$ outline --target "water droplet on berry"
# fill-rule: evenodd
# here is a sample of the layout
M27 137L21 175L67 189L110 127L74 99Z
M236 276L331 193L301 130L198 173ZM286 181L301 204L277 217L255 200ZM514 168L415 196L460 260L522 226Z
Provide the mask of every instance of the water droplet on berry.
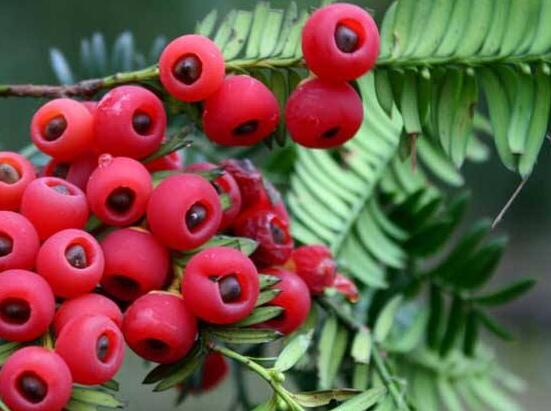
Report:
M65 256L70 265L78 269L82 269L88 267L86 251L83 246L77 244L68 247L65 252Z
M257 120L251 120L241 124L233 129L233 134L239 136L253 133L258 129L259 123Z
M141 135L145 135L149 134L151 127L153 123L151 118L149 114L139 111L134 114L132 121L133 127L136 132Z
M337 136L340 131L340 127L337 126L329 129L325 131L322 135L323 138L329 138L327 139Z
M40 403L47 395L47 385L44 380L35 374L30 372L25 372L18 378L17 383L17 388L20 394L29 402L36 404Z
M207 216L207 210L203 205L199 203L195 203L186 213L185 222L188 229L192 231L202 223L203 223Z
M358 49L359 45L359 36L355 31L343 24L339 24L336 28L334 35L336 44L339 50L345 53L352 53Z
M66 179L69 172L70 167L70 163L58 163L54 168L52 172L52 176L57 178Z
M96 354L98 359L102 362L106 362L109 353L110 343L109 339L107 335L102 335L97 339L96 346Z
M0 234L0 257L3 257L9 255L13 250L13 241L10 237L6 236L8 235Z
M21 299L13 298L8 298L0 303L0 316L3 321L10 324L19 325L26 323L29 319L31 315L31 310L30 306L27 301Z
M61 184L59 184L51 186L52 189L57 192L64 195L71 195L70 191L69 190L66 186Z
M128 211L133 205L135 199L135 195L133 191L128 188L121 187L116 189L111 193L107 199L107 206L113 211L117 213L122 214Z
M16 168L9 164L5 163L0 163L0 182L2 182L8 184L13 184L17 182L21 177L19 173Z
M218 282L219 289L221 297L224 303L230 303L238 301L241 295L241 288L240 284L235 275L229 275L220 279Z
M175 77L186 85L190 85L197 81L200 77L202 73L202 64L200 60L194 55L187 55L178 60L173 67L173 73Z
M272 236L274 243L279 244L284 244L287 238L285 231L277 224L273 221L271 222L270 223L270 228Z
M54 141L61 137L67 127L67 123L64 117L60 115L51 119L46 125L43 132L43 136L45 140L50 141Z

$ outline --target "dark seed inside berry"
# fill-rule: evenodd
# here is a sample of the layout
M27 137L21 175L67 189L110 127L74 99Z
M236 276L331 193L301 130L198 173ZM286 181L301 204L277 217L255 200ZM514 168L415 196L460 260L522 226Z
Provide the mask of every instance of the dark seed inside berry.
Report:
M336 44L339 49L340 50L345 53L352 53L358 49L359 45L359 36L355 31L343 24L339 24L336 29L334 35Z
M107 206L113 211L117 213L122 214L128 211L133 205L135 199L135 195L133 191L127 188L122 187L114 190L109 196L107 200Z
M13 240L7 236L2 234L0 234L0 257L3 257L9 255L13 250Z
M187 211L185 219L186 225L189 230L192 231L196 228L203 223L207 216L207 210L204 206L199 203L196 203Z
M168 345L164 342L160 340L152 338L149 338L144 341L144 345L149 349L153 351L163 351L167 349Z
M71 194L69 190L65 185L59 184L57 185L51 186L52 189L57 192L64 195L69 195Z
M21 325L27 322L31 315L31 309L29 304L25 301L21 299L12 298L8 298L0 303L0 316L2 320L7 323L17 325Z
M98 339L96 343L96 353L97 357L101 362L105 362L107 358L109 351L110 345L108 336L104 335L101 335Z
M270 228L272 236L274 243L279 244L284 244L286 240L287 236L283 229L278 225L273 222L270 223Z
M259 123L257 120L253 120L242 123L233 130L233 134L239 136L248 134L253 133L258 129Z
M31 403L36 404L40 403L47 395L47 385L44 380L35 374L30 372L25 372L18 378L17 383L17 388L19 392L27 401Z
M136 112L133 117L133 127L136 132L141 135L145 135L149 134L152 125L152 121L151 117L147 114L143 112Z
M66 163L58 163L54 168L52 172L52 176L57 178L66 179L68 175L70 167L70 164Z
M54 141L61 137L65 130L67 126L67 122L63 116L58 116L51 119L47 124L43 132L43 136L45 140L50 141Z
M173 69L173 73L175 77L186 85L190 85L197 81L200 77L202 73L202 64L200 60L194 55L188 55L183 57L174 65Z
M9 164L5 163L0 163L0 182L2 182L8 184L13 184L17 182L21 177L17 169Z
M241 293L241 288L240 284L237 279L235 275L230 275L224 277L218 281L219 288L221 297L224 303L231 303L239 300Z
M336 136L339 132L340 131L340 127L334 127L325 131L322 135L322 137L327 138L332 138Z
M87 267L88 265L87 261L87 257L85 249L80 245L72 245L67 248L65 252L65 256L70 265L78 269L82 269Z

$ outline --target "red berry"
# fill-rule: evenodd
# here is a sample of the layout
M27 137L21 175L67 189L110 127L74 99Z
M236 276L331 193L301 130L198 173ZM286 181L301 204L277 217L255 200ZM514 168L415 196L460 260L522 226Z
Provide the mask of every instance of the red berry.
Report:
M230 146L252 146L268 136L276 129L279 119L279 104L272 92L261 82L247 75L232 75L227 77L219 90L205 101L203 116L204 131L208 138L218 144Z
M312 293L317 294L322 293L325 288L332 286L335 280L336 272L337 267L329 248L323 245L309 245L302 246L294 250L292 254L292 264L294 264L294 270L305 282Z
M39 337L45 333L54 317L55 305L54 296L50 287L44 279L33 272L22 270L9 270L0 273L0 338L10 341L30 341Z
M312 14L304 26L302 34L302 49L308 68L315 73L318 77L332 81L343 81L356 79L364 74L373 67L379 54L380 44L379 32L375 22L367 11L355 5L342 3L336 3L321 8Z
M293 240L289 232L288 222L280 217L274 212L269 210L263 209L258 210L253 209L245 212L239 216L234 224L233 229L236 235L249 238L258 242L258 247L251 257L256 264L263 267L285 263L291 255L293 247Z
M85 194L77 187L68 182L58 178L50 177L43 177L35 180L28 186L23 195L21 207L21 213L30 220L35 227L40 239L44 240L59 231L71 228L82 229L86 224L89 215L89 211Z
M19 210L22 196L28 184L36 178L36 172L32 164L24 157L16 153L8 152L0 152L0 210L6 210L15 211Z
M361 99L353 88L348 83L331 83L318 79L313 79L302 84L293 92L287 102L285 112L287 127L291 136L296 143L311 148L329 148L341 145L353 137L360 127L363 119L363 107Z
M37 261L37 271L50 285L56 297L73 298L91 292L99 282L102 276L104 268L104 259L102 249L94 237L82 230L70 229L58 232L44 242L38 254Z
M354 282L341 274L337 273L332 287L336 289L339 293L345 296L350 302L354 303L358 301L359 297L359 292Z
M212 390L214 388L220 384L228 375L230 368L228 362L223 355L216 352L210 352L205 357L201 371L201 375L199 385L194 387L190 387L190 391L196 393L200 393Z
M31 134L32 140L41 151L55 158L62 160L71 160L76 158L92 148L94 136L93 127L93 117L85 106L78 101L66 98L59 98L51 101L45 104L34 114L31 124Z
M57 336L63 327L74 318L78 318L92 314L105 316L110 319L120 328L122 324L123 316L120 309L113 301L108 298L98 294L87 294L65 301L58 309L54 317L53 326Z
M72 380L69 368L60 356L54 352L41 347L26 347L17 351L9 357L0 371L0 398L11 411L61 411L67 404L71 396Z
M145 165L147 169L150 173L154 173L160 171L164 171L181 170L182 168L183 160L180 152L176 151L171 153L156 160L146 163Z
M111 232L101 242L105 260L105 269L101 283L107 292L122 301L131 301L152 290L159 289L165 284L169 267L169 253L151 233L141 229L128 228Z
M256 203L247 209L247 211L256 210L268 210L272 211L284 221L289 223L290 219L284 202L280 193L274 186L270 181L264 180L264 188L261 193L260 197Z
M63 179L75 185L85 192L88 181L92 173L98 165L98 155L91 153L87 153L70 162L53 159L46 165L43 174L44 176L55 177Z
M294 273L281 268L273 268L262 271L268 274L278 277L281 281L273 287L282 291L269 303L269 305L282 307L284 310L281 315L262 324L261 327L274 329L286 335L290 334L301 326L308 316L311 305L311 300L308 288L304 281L300 277Z
M94 119L94 128L97 145L101 152L110 154L114 156L122 156L141 159L154 152L159 148L165 132L167 119L163 104L155 94L145 88L137 86L121 86L113 89L103 97L98 104Z
M127 343L132 350L145 359L160 363L173 363L184 357L189 351L197 338L197 321L188 310L181 297L167 293L154 292L143 296L136 300L128 309L125 314L122 329Z
M182 290L184 301L193 314L205 321L217 324L230 324L246 318L253 311L259 292L259 282L257 270L252 261L240 252L234 249L225 247L213 247L200 252L191 258L185 269L185 273L182 285Z
M0 272L10 269L33 269L40 244L37 232L28 219L21 215L10 211L0 211Z
M234 178L226 171L222 170L223 174L212 181L211 182L218 194L227 194L230 199L230 208L223 210L222 219L219 230L223 230L231 225L241 209L241 196L239 188ZM212 170L217 168L216 165L209 163L196 163L186 167L184 171L191 173Z
M224 79L225 68L223 55L215 43L206 37L192 34L179 37L168 44L161 54L159 64L160 80L169 93L177 99L186 102L191 102L203 100L211 95L220 88Z
M112 379L121 367L124 359L124 340L121 332L117 325L106 316L95 314L72 319L64 326L56 339L55 350L66 362L76 383L88 385L102 384Z
M218 195L216 191L207 180L202 177L191 174L182 174L166 178L153 192L148 207L147 219L153 234L168 247L179 250L188 250L198 247L210 239L220 227L222 216L222 211Z
M144 214L153 188L150 174L142 164L130 158L122 157L113 158L109 155L101 155L99 165L90 177L86 190L89 205L94 214L104 223L115 226L127 226L139 220Z
M265 189L262 175L260 172L249 159L244 159L240 160L236 159L227 159L229 160L224 160L220 163L224 170L228 172L235 180L240 190L242 201L242 209L244 210L259 203L261 200Z

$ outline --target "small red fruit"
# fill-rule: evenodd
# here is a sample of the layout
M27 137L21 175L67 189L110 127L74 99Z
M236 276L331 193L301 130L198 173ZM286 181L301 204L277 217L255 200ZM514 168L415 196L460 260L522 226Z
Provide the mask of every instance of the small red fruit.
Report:
M272 268L263 270L264 273L278 277L281 281L273 287L282 291L267 305L282 307L284 310L281 315L260 325L261 328L268 328L276 330L286 335L290 334L301 326L308 316L311 305L311 300L308 288L304 281L296 274L281 268Z
M379 54L380 40L377 25L367 11L353 4L335 3L321 8L312 14L305 24L302 34L302 49L308 68L321 78L331 81L344 81L356 79L364 74L373 67Z
M31 134L32 140L41 151L57 159L64 160L72 160L92 149L94 136L93 127L93 117L85 106L78 101L66 98L61 98L52 100L45 104L34 114L31 124Z
M38 254L37 261L37 271L50 285L56 297L73 298L91 292L99 282L102 276L105 264L102 249L94 237L82 230L69 229L58 232L44 242Z
M127 228L111 232L101 242L105 260L105 268L101 284L107 292L122 301L132 301L151 290L160 289L166 281L169 265L169 252L150 232L136 228Z
M70 370L62 358L56 353L41 347L31 347L20 349L10 356L0 371L0 398L11 411L61 411L67 404L71 396L72 382Z
M124 359L124 340L121 332L117 325L106 316L96 314L75 318L67 323L60 332L55 343L55 350L66 362L71 372L74 382L86 385L93 385L102 384L112 379L121 367Z
M226 160L223 160L220 164L224 170L228 172L235 180L240 190L242 201L242 208L243 210L256 205L261 201L264 194L265 189L262 174L249 159L230 159Z
M193 102L203 100L211 95L221 87L225 71L224 58L220 50L213 41L202 35L191 34L179 37L168 44L161 54L159 63L160 81L170 94L180 101Z
M66 162L53 159L46 165L43 174L43 176L55 177L63 179L75 185L85 192L88 181L92 173L98 165L98 155L91 153L87 153L72 161Z
M159 148L165 133L167 120L163 104L155 94L145 88L137 86L121 86L113 89L104 96L98 104L94 118L94 128L96 145L102 153L108 153L114 156L122 156L141 159L154 152Z
M341 145L353 137L361 126L363 118L363 107L361 99L353 88L348 83L332 83L317 79L313 79L301 84L291 95L287 102L285 112L287 128L294 141L303 146L311 148L329 148Z
M181 170L183 167L183 161L182 156L178 150L167 155L153 161L146 163L145 165L147 169L150 173L153 173L161 171L166 171Z
M354 282L341 274L337 273L332 287L336 289L339 293L343 295L352 303L358 302L359 296L359 292Z
M126 341L132 350L145 359L160 363L173 363L184 357L189 351L197 339L197 320L192 316L181 297L176 295L162 292L155 292L143 296L136 300L128 309L125 314L122 328Z
M258 247L251 257L256 264L263 267L281 264L285 263L290 257L293 249L293 240L289 232L288 222L284 220L274 212L266 209L252 209L241 214L236 220L233 226L233 230L236 235L249 238L258 242Z
M211 238L219 229L222 218L222 210L217 192L205 178L192 174L182 174L169 177L162 181L153 192L148 206L147 219L153 234L168 247L177 250L190 250L200 246Z
M38 235L34 227L27 218L14 212L8 211L0 211L0 272L10 269L25 269L29 270L34 268L36 258L40 245Z
M73 228L80 229L84 228L89 215L89 210L85 195L79 188L72 184L59 178L49 177L43 177L35 180L29 184L23 195L21 206L21 212L34 225L41 240L45 240L55 233L65 229Z
M4 210L15 211L19 210L22 196L26 188L36 177L36 172L32 164L24 157L16 153L8 152L0 152L0 210Z
M247 75L232 75L227 77L219 90L205 101L203 116L203 124L205 133L209 139L218 144L229 146L252 146L267 137L276 129L279 119L279 104L272 92L261 82Z
M246 318L253 311L259 292L259 282L257 270L252 261L240 252L234 249L225 247L213 247L200 252L192 257L185 269L185 273L182 285L182 292L184 301L191 312L204 321L217 324L230 324Z
M79 297L65 301L58 309L54 317L53 326L57 336L64 326L74 318L78 318L92 314L105 316L110 319L120 328L122 324L123 316L120 309L113 301L108 298L98 294L86 294Z
M295 249L292 254L292 263L294 270L306 283L312 294L319 294L323 292L325 288L333 286L335 280L337 267L330 249L323 245L306 245Z
M51 288L43 278L33 272L22 270L9 270L0 273L0 338L10 341L24 342L34 340L45 333L53 319L55 308L55 300Z
M125 226L133 224L141 218L144 214L153 188L150 174L140 162L126 157L120 157L114 158L109 155L101 155L99 165L90 177L87 187L87 196L89 205L94 214L104 223L115 226Z

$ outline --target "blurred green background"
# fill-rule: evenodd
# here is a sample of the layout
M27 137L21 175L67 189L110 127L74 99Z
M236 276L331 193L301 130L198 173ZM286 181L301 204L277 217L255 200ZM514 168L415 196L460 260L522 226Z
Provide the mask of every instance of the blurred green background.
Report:
M54 83L55 79L49 65L49 47L57 47L64 51L71 61L78 61L78 52L81 38L98 31L104 33L109 43L121 32L129 30L134 33L138 48L147 50L155 37L161 33L169 39L192 30L196 22L214 8L219 8L222 16L227 10L238 7L252 9L256 2L252 0L132 0L96 0L92 2L68 0L0 0L0 83ZM551 227L551 192L546 189L551 177L551 145L547 144L543 149L536 171L498 229L510 236L510 247L493 285L526 275L539 279L536 289L523 299L499 312L502 321L514 330L518 342L505 344L490 340L500 353L503 363L525 379L527 383L527 391L520 400L527 410L548 410L551 396L551 285L545 277L551 265L551 252L549 231ZM508 172L495 158L485 165L466 165L467 185L472 189L473 199L469 220L484 216L493 217L502 207L519 182L517 177ZM29 143L28 126L33 112L41 103L38 99L0 99L0 149L16 150ZM129 355L128 365L119 380L124 380L122 396L129 400L129 410L171 410L174 394L153 394L139 384L143 374L140 361ZM225 409L232 399L231 387L226 383L223 388L210 395L191 399L182 408L189 410L210 410ZM373 9L379 18L388 0L367 0L362 3ZM260 387L253 392L253 398L263 398L264 390ZM271 1L273 7L285 7L288 1ZM317 1L297 1L301 7L315 5Z

